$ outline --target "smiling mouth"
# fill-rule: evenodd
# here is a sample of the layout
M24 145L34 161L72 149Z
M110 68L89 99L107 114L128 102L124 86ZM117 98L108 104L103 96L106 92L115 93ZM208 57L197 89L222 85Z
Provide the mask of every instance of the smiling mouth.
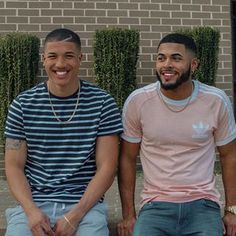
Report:
M55 71L55 73L59 76L65 76L67 73L67 71Z
M176 75L175 74L172 70L171 72L169 71L165 71L161 72L161 74L164 78L166 80L170 80L172 78L174 78L172 77Z

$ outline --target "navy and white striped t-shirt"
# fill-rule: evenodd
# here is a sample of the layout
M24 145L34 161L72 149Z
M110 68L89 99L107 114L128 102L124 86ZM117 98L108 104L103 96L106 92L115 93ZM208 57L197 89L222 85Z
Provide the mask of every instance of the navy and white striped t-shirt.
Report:
M120 134L122 131L122 126L120 113L113 98L109 94L85 81L81 81L81 90L79 96L79 106L72 120L68 123L60 123L55 117L52 111L48 95L46 83L41 83L33 88L20 94L13 102L10 106L6 124L5 134L7 138L26 140L28 151L25 173L30 185L34 201L47 201L75 203L81 198L88 184L94 175L96 170L95 155L95 145L97 136ZM77 99L77 91L74 95L64 98L56 97L51 95L52 103L58 117L62 120L68 120L73 112Z

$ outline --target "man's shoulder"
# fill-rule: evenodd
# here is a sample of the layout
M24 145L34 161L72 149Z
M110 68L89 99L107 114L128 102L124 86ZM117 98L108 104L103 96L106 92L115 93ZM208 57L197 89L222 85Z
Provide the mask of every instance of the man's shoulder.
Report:
M81 86L82 84L81 93L81 101L87 102L85 103L90 106L90 102L94 105L99 104L97 103L104 104L115 104L115 98L108 92L101 88L96 85L84 80L81 80Z
M137 89L132 92L128 97L126 101L126 103L128 103L132 101L141 100L143 102L151 98L156 96L157 94L158 82L155 82Z
M199 92L207 96L219 97L217 98L221 99L225 99L225 98L227 99L228 97L225 92L224 90L223 92L223 90L212 85L208 85L199 81L196 81L197 85L198 83Z
M94 84L90 82L85 80L81 80L82 89L87 93L88 92L92 93L93 94L97 94L105 96L110 94L109 93L103 89Z
M45 82L40 82L42 83L37 84L29 89L26 90L22 92L17 96L20 98L25 97L32 96L36 94L41 94L39 93L45 92Z

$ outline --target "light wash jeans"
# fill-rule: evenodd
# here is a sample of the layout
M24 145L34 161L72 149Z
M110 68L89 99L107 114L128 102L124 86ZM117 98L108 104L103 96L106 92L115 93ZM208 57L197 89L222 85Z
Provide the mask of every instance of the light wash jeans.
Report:
M81 221L75 236L109 236L109 231L107 225L107 206L104 202L102 203L97 203L84 217ZM7 226L7 230L5 236L33 236L28 226L28 221L26 216L21 206L18 206L13 208L8 208L6 211ZM74 204L69 204L49 202L45 202L43 203L37 203L38 207L46 214L47 214L50 219L51 225L53 227L57 220L65 214L72 208L73 208Z
M183 203L155 202L151 202L144 205L140 211L139 216L136 222L134 230L134 236L201 236L223 236L222 222L221 217L220 208L218 204L212 201L204 199L200 199L195 201Z

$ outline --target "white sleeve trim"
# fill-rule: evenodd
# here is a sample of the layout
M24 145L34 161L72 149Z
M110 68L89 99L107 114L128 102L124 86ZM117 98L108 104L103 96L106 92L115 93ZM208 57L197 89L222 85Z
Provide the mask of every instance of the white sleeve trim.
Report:
M229 143L235 139L236 139L236 133L233 134L233 135L223 140L221 140L217 142L216 141L216 146L222 146Z
M142 139L141 138L131 137L126 136L123 132L121 135L122 136L120 137L126 141L130 142L131 143L140 143Z

